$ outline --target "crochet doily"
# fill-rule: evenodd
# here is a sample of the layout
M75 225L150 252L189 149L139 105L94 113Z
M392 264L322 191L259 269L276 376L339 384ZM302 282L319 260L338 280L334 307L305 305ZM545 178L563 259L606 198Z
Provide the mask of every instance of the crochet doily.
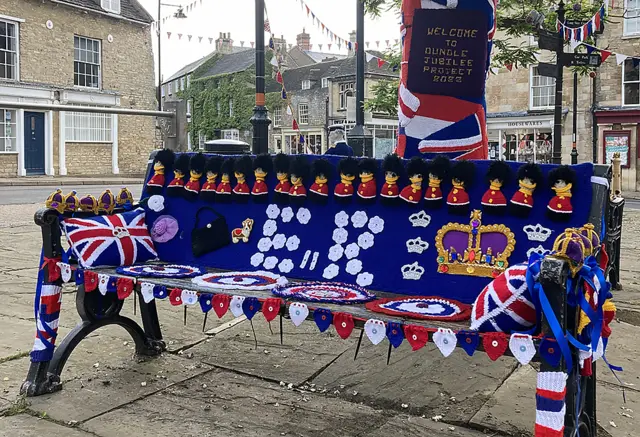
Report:
M269 290L279 285L283 285L287 283L287 278L267 271L257 271L255 272L229 272L211 273L193 278L192 282L197 285L204 287L216 289L255 290Z
M416 297L406 297L391 299L379 299L366 304L366 308L375 312L396 316L417 319L428 320L451 321L460 321L469 319L471 314L471 306L449 299L437 297L414 296Z
M129 276L140 277L176 278L185 278L198 276L203 274L205 272L201 268L185 265L140 265L138 266L121 266L116 269L117 273Z
M272 293L281 297L313 302L348 304L363 303L375 299L375 295L361 287L355 285L333 282L308 282L306 283L300 283L287 286L281 286L273 289Z

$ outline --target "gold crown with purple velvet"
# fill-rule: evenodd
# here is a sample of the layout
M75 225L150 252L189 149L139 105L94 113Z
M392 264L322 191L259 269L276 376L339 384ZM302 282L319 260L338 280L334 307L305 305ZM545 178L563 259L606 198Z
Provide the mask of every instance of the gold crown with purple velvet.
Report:
M45 202L45 207L57 210L59 213L63 213L65 209L65 201L64 196L61 189L57 189L55 192L51 193Z
M78 197L76 191L72 191L69 193L64 197L65 211L70 212L76 212L79 210L80 202Z
M509 266L508 259L515 247L515 235L509 228L502 224L482 225L482 210L473 210L470 215L470 224L450 223L438 230L435 240L436 247L438 254L438 273L487 277L495 278Z
M133 205L134 200L132 194L126 187L122 187L120 191L118 193L115 199L118 206L123 206L127 204Z
M98 202L96 198L92 195L86 195L80 199L80 209L85 212L92 212L97 215L99 213Z
M107 189L98 197L98 210L106 212L107 214L111 214L115 208L116 204L115 197L109 189Z

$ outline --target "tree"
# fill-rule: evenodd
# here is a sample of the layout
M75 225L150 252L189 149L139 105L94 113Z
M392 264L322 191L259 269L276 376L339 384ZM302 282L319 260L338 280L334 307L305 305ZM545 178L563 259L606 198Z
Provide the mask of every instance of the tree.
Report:
M498 31L493 41L492 66L497 67L511 65L515 68L521 67L525 68L537 63L536 56L539 50L537 46L526 43L515 43L512 41L520 41L523 36L535 34L535 29L527 22L527 18L532 11L537 11L545 16L543 27L548 30L555 31L557 19L556 10L559 0L500 0L497 12L497 25ZM365 106L369 111L397 114L397 95L398 79L378 82L372 89L372 93L375 97L365 102ZM602 1L594 0L576 0L567 4L566 18L574 20L588 20L597 12L602 5ZM364 0L367 12L372 16L378 16L383 13L399 13L402 0ZM385 59L392 65L400 65L400 45L385 52ZM582 68L580 74L588 73L588 69ZM586 43L594 43L587 40Z

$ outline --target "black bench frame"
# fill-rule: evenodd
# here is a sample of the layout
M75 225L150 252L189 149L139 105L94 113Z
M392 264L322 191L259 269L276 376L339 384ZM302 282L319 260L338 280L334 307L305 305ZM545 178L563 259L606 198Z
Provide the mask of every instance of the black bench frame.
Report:
M52 360L47 362L32 362L20 391L27 396L36 396L61 390L62 385L60 376L69 357L78 344L92 332L104 326L117 325L126 329L135 343L137 355L155 356L166 350L158 318L155 299L145 304L138 286L134 293L139 305L142 327L135 320L119 315L125 301L119 300L115 293L100 294L96 292L86 293L83 285L79 285L76 292L76 308L81 320L56 348ZM581 437L597 436L596 407L596 374L594 365L593 377L581 377L576 364L568 377L566 403L565 436L576 436L576 423ZM610 261L605 273L615 289L620 287L620 249L624 201L621 197L613 198L606 186L595 184L590 220L599 232L602 225L602 211L605 210L606 246ZM545 290L555 314L563 329L575 335L578 311L568 311L565 283L570 273L568 262L549 255L542 262L540 280ZM62 255L60 216L57 211L44 208L35 213L35 222L42 230L44 257L57 258ZM611 180L611 167L603 165L595 166L595 175ZM563 359L556 369L542 360L541 371L566 371L566 365ZM554 336L544 316L540 330L543 335ZM288 317L286 302L280 309L280 317ZM363 329L364 323L356 318L356 329ZM574 363L578 361L577 350L573 349ZM93 214L77 213L76 216L90 216ZM60 278L54 285L63 285ZM309 318L314 316L311 308ZM541 361L537 354L534 360ZM48 277L46 269L43 277ZM576 410L579 417L576 421Z

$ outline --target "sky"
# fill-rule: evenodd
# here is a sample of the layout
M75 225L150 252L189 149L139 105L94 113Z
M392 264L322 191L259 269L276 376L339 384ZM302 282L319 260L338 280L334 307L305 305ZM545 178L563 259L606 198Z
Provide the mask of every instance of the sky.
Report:
M209 44L208 37L217 39L220 33L230 33L235 45L240 46L240 41L245 41L245 46L249 47L251 41L255 41L255 7L254 0L201 0L161 0L163 4L183 5L187 19L171 18L162 23L162 74L165 79L184 66L214 51L214 44ZM295 44L297 35L305 28L310 35L314 51L319 50L318 44L323 44L322 52L329 52L327 44L333 42L313 24L311 16L307 17L306 10L301 8L299 0L265 0L267 13L274 36L283 35L289 44ZM350 32L356 29L356 0L304 0L310 8L323 23L337 35L348 40ZM365 22L365 40L370 42L369 48L376 49L376 41L380 41L380 49L385 49L387 39L393 44L394 40L399 38L399 19L394 12L388 12L378 19L367 18ZM158 16L158 0L138 0L154 18ZM162 6L162 17L172 16L177 9L170 6ZM340 52L334 42L331 52L347 54L344 45ZM157 38L154 31L154 51L157 60ZM188 12L185 7L195 1L197 5ZM198 36L203 36L202 42L198 43ZM190 43L186 35L193 35ZM167 38L167 32L171 32L171 37ZM178 34L183 34L182 38L178 40ZM267 34L264 41L268 41Z

